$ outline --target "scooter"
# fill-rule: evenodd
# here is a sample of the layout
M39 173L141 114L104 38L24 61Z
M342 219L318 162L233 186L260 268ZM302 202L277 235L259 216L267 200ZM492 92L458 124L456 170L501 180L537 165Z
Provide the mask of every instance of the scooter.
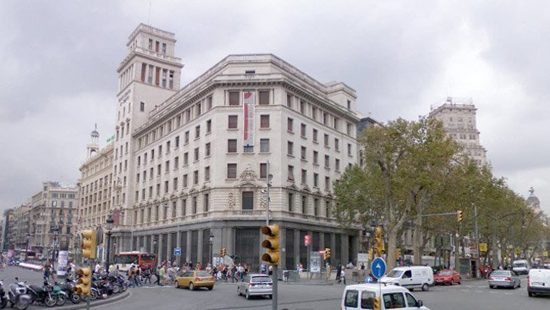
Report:
M65 284L59 284L62 290L68 295L68 299L74 304L79 304L82 300L82 296L74 291L73 290L74 285L75 287L75 282L67 277Z
M15 306L19 310L25 310L31 303L31 296L27 292L26 283L22 282L18 282L9 285L8 296L8 300L11 306ZM15 281L20 281L16 276Z
M49 307L54 307L57 302L57 296L53 292L53 287L49 285L49 283L45 280L43 287L38 286L34 285L26 285L25 283L27 289L27 293L31 296L31 303L39 302L44 304Z

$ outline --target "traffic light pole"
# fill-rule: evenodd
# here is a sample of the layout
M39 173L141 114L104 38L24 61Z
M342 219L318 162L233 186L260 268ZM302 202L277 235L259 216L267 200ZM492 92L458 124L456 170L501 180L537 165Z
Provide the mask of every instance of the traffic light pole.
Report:
M278 310L278 264L272 264L273 269L272 278L273 285L272 288L272 310ZM270 226L270 188L271 184L270 175L270 164L268 160L266 166L267 188L266 195L267 193L267 199L266 222L266 226Z
M90 290L89 294L86 297L86 310L90 310L90 306L91 288L91 282L90 285ZM87 264L90 269L91 271L93 267L92 265L92 261L91 259L87 259Z

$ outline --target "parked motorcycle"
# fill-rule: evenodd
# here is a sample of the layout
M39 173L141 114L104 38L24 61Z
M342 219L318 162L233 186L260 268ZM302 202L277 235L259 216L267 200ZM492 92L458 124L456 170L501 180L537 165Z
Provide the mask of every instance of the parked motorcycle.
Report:
M127 281L120 275L115 276L111 275L108 278L109 282L112 287L114 295L115 294L126 291L128 287Z
M62 290L67 294L68 298L73 304L77 304L81 302L82 300L82 296L73 290L73 288L76 284L75 281L71 280L72 279L67 278L65 283L63 283L59 284Z
M45 280L43 287L38 286L34 285L25 285L27 289L27 293L31 296L31 303L39 302L44 304L49 307L54 307L57 302L57 295L53 293L53 286L50 286L48 282Z
M19 310L25 310L30 305L32 301L31 296L27 292L27 288L26 283L22 282L18 282L20 280L16 277L15 279L17 282L13 284L9 284L8 296L8 300L11 306L15 306Z
M55 281L53 285L51 284L46 285L47 283L46 281L44 286L48 286L48 288L56 298L56 306L63 306L68 298L68 294L64 291L63 291L61 286L56 282Z
M0 281L0 309L2 309L6 307L8 302L8 297L7 299L5 291L3 281L4 280Z

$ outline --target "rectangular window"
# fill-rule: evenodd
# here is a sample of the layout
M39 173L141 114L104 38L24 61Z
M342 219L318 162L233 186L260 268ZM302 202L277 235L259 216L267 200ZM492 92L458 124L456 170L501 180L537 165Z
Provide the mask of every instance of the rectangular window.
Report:
M172 89L173 89L174 83L174 71L172 70L170 70L169 75L169 88Z
M206 143L205 148L205 157L207 157L211 155L211 145L210 143Z
M245 210L253 210L254 208L254 192L250 191L243 191L242 194L242 209Z
M198 138L200 138L200 126L201 125L195 127L195 136L196 140Z
M175 147L176 149L179 148L180 144L180 138L178 135L175 139Z
M353 130L352 124L348 123L347 122L346 130L347 128L347 133L348 135L352 135L352 128Z
M303 146L301 148L301 159L306 160L306 156L307 148Z
M293 132L293 120L292 118L288 118L287 123L287 129L289 132Z
M287 154L292 156L293 154L293 142L289 141L287 143Z
M347 100L347 109L351 109L351 101L349 100Z
M197 170L195 170L193 174L193 181L194 185L197 185L199 182L199 171Z
M160 68L158 67L156 67L155 76L155 85L158 86L159 86L160 82Z
M237 164L231 163L233 164L227 164L227 178L230 179L236 179L237 177Z
M183 165L186 166L188 165L188 152L184 153Z
M260 152L262 153L266 153L270 152L270 139L260 139Z
M260 178L264 179L267 178L267 164L265 163L261 163L260 166Z
M311 114L312 119L316 120L317 110L317 108L316 107L312 107L312 116Z
M158 154L159 158L162 154L162 145L159 145L158 151L159 149Z
M303 124L302 122L301 127L301 135L302 137L306 137L306 132L307 128L306 124Z
M292 108L292 95L288 94L287 95L287 107Z
M307 170L303 169L301 171L301 182L302 184L306 184L307 182Z
M148 72L148 84L152 84L153 82L153 73L154 67L153 65L149 65Z
M236 153L237 151L237 140L235 139L228 139L228 153Z
M167 141L166 146L166 152L167 154L170 153L171 149L171 142L169 141Z
M198 161L199 159L199 148L195 148L194 151L194 161Z
M260 128L270 128L270 116L268 115L261 115L260 118Z
M205 175L204 174L205 181L209 181L210 179L210 167L205 167L205 171L204 173Z
M197 117L201 115L202 113L202 107L201 103L199 103L196 105L196 109Z
M325 155L325 168L330 168L330 159L329 155Z
M318 141L318 131L317 129L313 129L313 142L317 143Z
M319 214L319 199L315 198L317 199L314 199L314 216L318 216Z
M189 175L185 174L183 176L183 187L186 188L187 188L188 184L188 176Z
M140 102L140 112L144 112L145 110L145 103L144 102Z
M204 194L203 198L203 202L204 212L208 212L209 210L209 194Z
M254 147L252 146L244 146L244 150L242 150L246 153L253 153L254 149Z
M337 130L339 129L339 120L338 118L334 118L333 128Z
M161 174L161 164L158 164L157 167L157 176L160 176Z
M348 155L352 156L352 145L350 144L348 144Z
M302 208L302 214L307 214L307 198L306 196L302 196L301 206Z
M212 121L210 120L209 119L206 123L206 132L207 134L211 133L212 129Z
M325 203L325 215L327 218L330 217L330 205L331 205L329 200L326 200Z
M141 158L142 157L138 156L137 161L137 166L140 166L141 162Z
M168 193L169 191L169 181L165 181L164 188L164 193Z
M287 175L288 180L293 181L294 181L294 167L290 165L289 164L287 173L288 177Z
M331 184L330 181L330 177L325 177L325 189L326 191L330 191Z
M165 173L169 173L170 165L170 161L166 161L165 164Z
M315 151L313 153L313 164L317 165L318 163L318 153L319 152Z
M294 195L293 193L289 193L288 196L288 210L289 212L293 212L294 210Z
M314 182L313 186L315 187L319 187L319 175L318 173L314 173L314 180L313 184Z
M189 135L190 137L189 131L186 131L185 134L184 138L184 142L185 144L189 143Z
M145 82L146 71L147 65L146 63L142 63L141 74L141 81L144 82Z
M154 159L155 150L153 148L151 151L151 161L155 160Z
M325 147L329 147L329 136L328 134L324 134L324 143Z
M162 87L165 88L166 88L167 84L167 71L168 70L164 69L162 71Z
M177 177L173 179L173 190L176 191L178 190L178 179Z
M162 43L162 53L165 54L166 54L167 47L166 43Z
M305 114L306 110L305 112L305 107L306 105L304 101L300 100L300 113Z
M240 92L229 92L229 105L233 106L237 106L240 105Z
M339 151L339 140L340 139L336 138L334 140L334 147L336 151Z
M336 171L340 171L340 161L339 159L335 159L335 169Z
M181 211L182 216L186 216L187 199L183 199L182 202L181 209L182 207L182 213Z
M268 91L260 91L259 94L259 104L262 105L268 105L269 103L270 92Z
M323 124L328 125L328 114L324 112L323 113Z
M154 42L156 43L155 46L155 51L158 52L159 52L159 49L160 45L159 41Z
M198 200L197 196L194 196L192 202L192 214L196 214L197 212L197 200Z
M228 118L228 129L237 129L238 127L238 116L236 115L229 115Z

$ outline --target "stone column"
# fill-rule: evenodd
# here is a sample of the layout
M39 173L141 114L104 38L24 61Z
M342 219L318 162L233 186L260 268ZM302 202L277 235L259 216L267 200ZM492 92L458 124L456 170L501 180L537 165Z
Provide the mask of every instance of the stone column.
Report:
M191 249L192 235L192 231L190 230L188 230L186 235L187 237L187 243L185 251L186 259L186 260L188 263L191 259ZM192 262L196 265L197 262Z
M327 246L325 246L324 232L319 232L319 245L320 249L324 251L325 248L327 248Z
M205 268L207 262L204 262L203 259L202 255L203 249L203 234L204 230L203 229L199 229L201 230L198 230L198 235L197 258L197 262L194 262L195 264L199 262L201 262Z
M182 251L183 253L183 249L181 249L181 233L178 228L177 234L176 247L180 248ZM181 255L176 257L176 262L178 266L181 266Z
M162 234L159 234L158 237L157 245L158 251L158 261L162 263L163 260L165 260L165 256L162 250L163 245Z
M172 244L172 233L169 232L167 235L167 256L166 256L168 261L173 262L173 256L172 258L173 253Z
M341 261L344 266L348 264L350 259L349 258L349 235L347 234L341 234L340 236L341 248L342 252L341 257Z
M295 263L298 264L300 263L300 231L296 229L294 231L294 247L295 259ZM296 266L292 266L295 268L291 268L295 270L296 268ZM306 268L306 266L303 267Z

